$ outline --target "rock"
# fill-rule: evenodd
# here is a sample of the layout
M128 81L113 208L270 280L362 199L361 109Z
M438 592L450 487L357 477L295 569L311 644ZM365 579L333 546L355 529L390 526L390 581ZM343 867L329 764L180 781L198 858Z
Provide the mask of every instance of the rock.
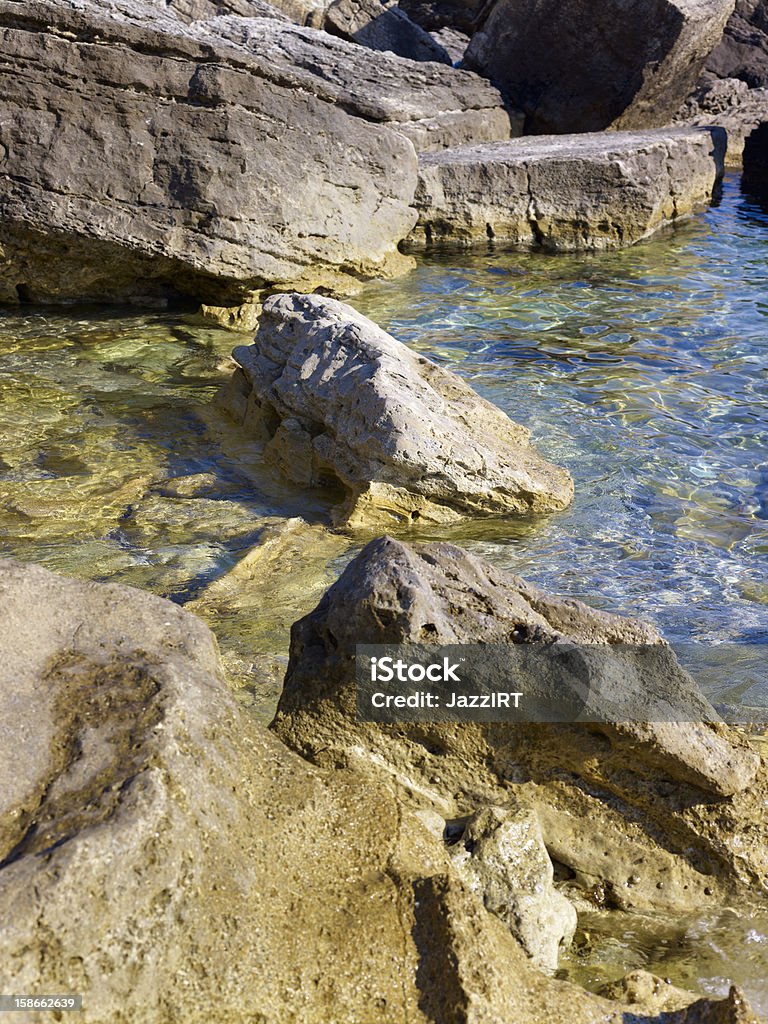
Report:
M486 0L400 0L399 5L414 21L429 31L439 31L445 28L457 30L470 35L481 26L489 5Z
M712 199L713 190L722 176L726 143L725 132L720 129L673 128L639 133L619 132L528 138L426 154L421 156L416 203L420 217L407 242L415 248L443 241L465 245L493 240L525 247L541 247L551 250L602 249L632 244L685 217Z
M623 978L602 987L599 994L636 1008L643 1007L643 1013L651 1012L665 1015L663 1019L684 1024L694 1024L705 1021L709 1024L760 1024L747 1004L744 996L738 988L732 987L726 999L714 1007L706 1000L699 1000L691 1005L689 994L646 971L638 970L630 973Z
M766 120L755 129L746 140L743 158L743 170L742 187L744 191L759 198L764 202L768 201L768 120ZM768 118L768 107L765 115Z
M722 39L707 60L706 69L722 78L739 78L751 88L768 88L768 3L764 0L736 0L736 8L727 23Z
M404 133L427 147L510 135L510 123L496 90L477 76L433 64L417 64L383 53L373 61L363 48L320 32L265 18L219 17L189 25L141 0L125 0L111 13L93 0L80 0L76 6L52 0L30 0L21 18L18 3L1 0L4 114L0 128L0 301L119 300L145 302L185 293L214 308L254 303L264 291L287 285L353 291L362 279L397 273L412 266L396 247L415 222L412 201L416 183L416 156Z
M489 1024L622 1024L626 1007L543 975L530 964L508 931L462 883L441 842L399 803L389 788L345 771L324 773L304 763L242 711L220 680L214 638L203 624L173 604L128 588L61 579L41 569L4 561L0 563L0 804L0 984L5 992L82 992L82 1024L132 1020L150 1024L216 1024L245 1020L281 1024L286 1020ZM724 1002L712 1000L697 1021L722 1024ZM683 1024L683 1018L652 1017L647 1024Z
M343 484L347 501L338 511L338 521L358 527L381 521L451 522L470 517L553 511L568 506L574 490L569 473L543 460L530 444L528 431L478 395L456 375L415 354L346 304L317 296L287 294L267 299L254 345L233 351L241 367L219 399L235 419L264 446L264 457L292 481L310 487L332 479Z
M393 128L410 139L418 151L428 151L473 142L501 140L520 130L521 118L505 109L499 90L478 75L434 64L417 63L391 54L381 54L373 60L366 50L344 40L293 26L273 25L266 31L262 25L235 18L219 18L216 22L216 32L280 68L305 89L363 119Z
M391 3L384 3L380 0L334 0L328 10L324 26L326 31L378 51L388 51L415 61L432 61L451 64L451 59L445 49L422 28L413 22L401 8Z
M728 143L725 158L726 167L741 168L746 141L757 126L765 121L768 108L768 89L752 89L735 87L732 80L724 80L715 86L710 78L704 78L694 96L688 100L678 113L676 120L682 125L710 128L715 125L726 130Z
M536 965L545 970L553 971L557 968L560 949L570 944L576 928L577 916L572 904L554 888L552 863L547 852L535 814L528 810L488 807L471 816L457 844L450 849L452 860L473 891L479 892L487 909L505 922Z
M693 87L707 57L720 40L724 26L734 7L733 0L653 0L653 4L629 4L620 0L599 4L585 0L577 0L565 6L558 0L495 0L480 30L474 34L464 58L465 65L487 75L501 88L511 103L526 113L526 133L541 134L658 127L667 124Z
M299 517L266 525L254 545L244 552L229 570L195 589L185 608L204 618L219 634L222 663L231 686L248 688L264 710L265 721L271 719L285 672L285 664L278 675L252 672L254 663L271 656L287 654L290 623L308 612L337 575L339 562L349 550L350 540L318 525L310 525Z
M447 819L474 813L478 808L515 803L535 810L549 854L572 871L577 884L599 904L627 909L701 909L728 895L764 893L768 879L767 778L757 753L736 733L721 723L673 722L572 725L520 725L490 722L374 724L357 715L354 654L356 644L496 644L536 642L659 648L656 666L645 682L650 688L661 671L667 677L670 696L682 698L694 686L651 626L554 597L448 544L406 545L384 537L367 545L311 614L293 626L289 666L273 728L286 743L316 763L347 764L393 780L407 799L435 809Z
M446 51L451 61L455 66L462 60L470 39L469 35L458 30L446 27L430 33L436 42ZM524 123L524 117L521 113L520 130L515 134L522 134Z

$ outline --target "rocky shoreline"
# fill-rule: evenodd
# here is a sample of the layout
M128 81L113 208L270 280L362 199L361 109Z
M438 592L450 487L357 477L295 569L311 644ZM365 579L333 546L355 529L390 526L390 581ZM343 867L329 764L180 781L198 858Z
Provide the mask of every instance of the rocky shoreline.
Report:
M0 561L0 991L82 993L85 1024L233 1022L272 1024L760 1024L737 986L721 999L697 996L645 971L627 971L597 994L557 977L559 960L587 909L676 916L729 906L765 907L768 884L768 771L744 732L723 722L654 627L540 589L449 543L412 543L414 523L440 528L479 518L554 516L574 499L572 473L542 457L526 430L448 369L412 351L343 301L367 280L405 273L428 247L496 246L576 253L633 245L684 220L715 199L725 167L744 161L748 187L764 194L768 16L762 1L658 0L652 6L500 0L489 3L267 0L0 0L2 115L0 119L0 300L6 304L193 300L208 317L256 336L234 351L235 371L216 399L247 452L282 482L336 496L327 523L273 517L237 566L187 593L187 609L128 587L73 580L10 560ZM613 652L640 692L693 702L701 720L550 723L362 721L356 704L355 647L359 644L586 646ZM216 605L260 615L282 570L319 603L290 629L290 655L274 720L266 730L235 698L214 636L193 613ZM335 582L326 579L328 562L351 546L362 547ZM135 481L141 501L178 497L148 479ZM600 661L585 660L586 685L602 684ZM179 484L193 498L210 486L201 476ZM634 647L654 650L652 669L624 652Z

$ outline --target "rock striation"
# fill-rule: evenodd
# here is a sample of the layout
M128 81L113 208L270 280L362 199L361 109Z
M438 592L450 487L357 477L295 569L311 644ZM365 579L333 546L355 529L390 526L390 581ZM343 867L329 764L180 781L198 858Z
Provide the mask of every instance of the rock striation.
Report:
M39 569L3 560L0 564L0 984L6 992L81 992L83 1024L136 1021L163 1024L172 1019L198 1024L342 1021L489 1024L572 1024L622 1024L630 998L615 1001L545 976L531 964L508 929L463 880L442 842L401 805L389 787L343 770L325 773L300 760L239 708L219 677L214 637L200 621L169 602L120 586L66 580ZM643 1017L652 1024L752 1024L740 996L695 1002L693 994L677 993L673 1013Z
M319 296L288 294L266 300L254 345L236 348L233 355L241 367L218 400L264 448L264 457L294 482L310 487L334 481L343 485L347 498L338 512L338 522L360 527L380 522L454 522L467 517L548 512L566 507L572 499L573 486L569 473L544 460L531 445L528 431L478 395L457 376L413 352L346 304Z
M384 3L380 0L334 0L328 10L324 25L326 31L378 51L389 51L406 58L417 61L432 61L448 64L453 63L447 52L430 34L410 19L404 10L394 3Z
M768 881L766 800L768 781L759 756L743 738L720 722L679 721L566 725L460 722L378 724L362 721L357 715L354 659L357 644L563 644L652 646L660 652L647 688L664 675L671 694L684 694L693 685L655 630L642 622L621 618L546 593L447 543L409 546L386 537L370 543L349 566L313 612L293 626L288 670L273 728L287 744L318 764L347 764L391 780L409 802L429 806L451 820L490 806L524 806L535 811L548 853L569 871L579 890L602 905L641 910L698 910L719 898L765 894Z
M652 0L651 4L611 0L600 3L590 0L494 0L481 28L473 36L464 58L465 65L487 75L504 91L509 101L526 114L526 133L541 134L656 127L666 124L693 88L706 59L720 40L725 23L734 8L734 0Z
M412 264L396 249L415 221L412 203L418 173L414 148L403 132L427 146L465 142L478 129L481 138L509 136L509 123L496 90L477 76L435 64L417 64L386 53L375 57L355 44L271 18L218 17L189 24L154 4L123 0L111 10L92 0L64 3L58 0L2 1L0 7L3 108L0 142L0 301L148 300L186 293L211 306L235 306L274 286L353 290L361 279L400 272ZM83 82L99 82L84 92Z
M710 201L723 172L727 137L723 128L676 128L635 132L618 132L524 138L421 155L416 201L420 219L408 239L408 246L419 247L442 241L467 245L491 239L519 246L561 250L601 249L632 244L687 216Z

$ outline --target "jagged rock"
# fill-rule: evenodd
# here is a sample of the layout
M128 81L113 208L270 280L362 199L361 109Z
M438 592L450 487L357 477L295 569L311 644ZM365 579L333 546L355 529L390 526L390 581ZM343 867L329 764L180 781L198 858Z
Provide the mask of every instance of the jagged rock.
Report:
M599 994L623 1003L635 1009L642 1007L645 1014L650 1012L665 1015L662 1019L681 1024L700 1024L705 1021L709 1024L760 1024L746 1003L743 993L736 987L731 988L727 997L715 1008L704 999L691 1004L689 994L668 982L645 971L638 970L602 987Z
M184 293L215 307L241 305L271 287L357 289L360 279L397 273L412 265L396 248L413 225L417 159L404 133L428 146L509 135L511 125L495 88L473 74L381 54L374 61L365 49L321 32L266 18L219 17L189 24L141 0L126 0L110 11L94 1L31 0L24 4L1 0L3 116L0 131L0 301L147 300ZM83 90L83 83L97 80L98 88Z
M723 37L707 61L706 68L722 78L738 78L753 88L768 88L768 3L764 0L736 0L736 7L726 25Z
M432 806L446 818L456 818L489 804L503 806L511 800L535 810L549 854L572 871L577 883L599 903L631 909L699 909L726 895L765 893L768 876L767 778L758 755L743 738L723 724L677 721L578 726L481 722L378 724L362 721L357 714L354 655L356 644L500 644L532 642L656 646L672 699L685 696L693 685L652 626L593 610L577 602L553 597L447 543L409 546L385 537L366 546L312 613L293 626L289 666L273 729L291 746L316 763L349 764L391 779L409 799Z
M601 249L631 244L684 217L711 200L713 190L723 174L726 139L723 129L675 128L634 133L624 132L526 138L421 155L416 201L420 218L407 243L415 248L441 241L463 244L486 243L489 238L526 247L538 246L553 250Z
M392 52L402 57L417 61L434 61L451 65L451 59L446 51L429 33L412 21L405 12L395 4L385 3L380 0L334 0L328 10L324 26L327 31L375 50Z
M528 810L491 807L482 810L470 818L458 843L449 849L453 862L472 890L480 894L487 909L505 922L533 961L543 969L553 971L557 968L560 950L570 944L576 928L577 916L573 906L553 885L553 864L547 852L535 814Z
M676 120L681 125L710 128L717 125L727 132L727 151L725 157L725 166L737 169L742 167L745 144L750 135L768 117L768 88L758 89L738 88L731 79L714 84L708 75L703 78L696 92L679 111Z
M572 499L573 487L569 473L545 461L530 444L528 431L481 397L454 374L417 355L346 304L317 296L286 294L267 299L254 345L233 351L241 367L218 400L264 446L264 457L294 482L313 487L330 479L343 484L348 499L338 513L338 520L357 527L380 521L450 522L473 516L542 512L565 508Z
M62 579L43 570L0 561L0 987L10 993L78 992L83 994L82 1024L117 1022L211 1024L339 1021L490 1024L623 1024L626 1007L543 975L530 964L506 928L463 886L441 842L401 806L389 788L347 772L323 773L302 762L240 709L220 680L214 638L204 625L175 605L128 588ZM722 1024L724 1003L714 1000L697 1021ZM683 1019L652 1017L649 1024L682 1024Z
M655 0L651 3L629 4L621 0L597 3L592 0L576 0L565 5L559 0L495 0L480 30L474 34L464 58L465 65L486 74L503 90L509 101L526 113L526 133L560 133L656 127L667 124L693 87L705 61L719 41L726 21L734 8L734 0Z

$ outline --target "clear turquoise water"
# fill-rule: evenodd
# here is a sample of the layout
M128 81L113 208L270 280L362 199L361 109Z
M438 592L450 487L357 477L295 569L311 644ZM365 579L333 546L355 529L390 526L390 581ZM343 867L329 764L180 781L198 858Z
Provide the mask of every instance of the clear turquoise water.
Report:
M572 509L529 528L511 529L507 524L465 531L465 543L495 562L559 592L585 597L609 609L653 619L672 641L761 641L768 635L768 216L740 193L737 180L730 179L720 205L666 237L622 251L594 256L552 257L489 251L473 257L442 256L423 263L407 280L372 286L355 300L357 306L401 340L457 371L484 395L531 429L543 453L572 470L577 495Z

